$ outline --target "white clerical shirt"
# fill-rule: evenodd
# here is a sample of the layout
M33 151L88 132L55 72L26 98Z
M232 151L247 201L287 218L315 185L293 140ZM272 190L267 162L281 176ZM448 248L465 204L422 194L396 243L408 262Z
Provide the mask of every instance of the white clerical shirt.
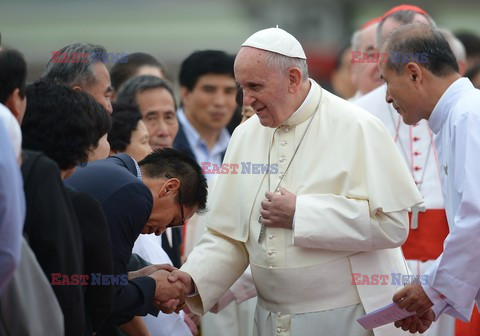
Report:
M428 277L428 284L422 286L434 305L434 309L437 318L442 311L465 321L470 318L475 299L479 302L480 294L480 186L480 91L474 88L471 82L466 78L461 78L454 82L445 92L437 103L429 119L429 126L436 135L435 142L441 167L443 192L450 233L444 244L444 251L427 273Z

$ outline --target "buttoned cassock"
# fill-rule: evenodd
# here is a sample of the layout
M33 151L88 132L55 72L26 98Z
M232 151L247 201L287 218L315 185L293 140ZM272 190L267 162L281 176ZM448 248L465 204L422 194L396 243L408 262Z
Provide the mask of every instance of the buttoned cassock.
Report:
M182 269L191 275L200 294L186 301L194 313L202 314L209 310L243 272L249 263L258 294L258 304L255 324L256 332L261 335L318 335L319 331L315 324L327 310L352 307L360 303L367 313L389 303L397 288L391 285L353 285L351 273L372 274L408 273L399 247L408 235L407 209L421 202L421 197L389 134L379 121L363 110L329 93L311 80L311 89L304 102L279 129L263 127L255 115L235 130L223 163L251 165L251 172L241 168L237 174L231 173L220 176L212 198L211 211L207 219L208 230L194 249ZM260 232L259 218L261 203L268 188L275 189L277 185L297 194L294 229L267 228L265 239L259 244L257 240ZM375 329L375 335L395 335L404 333L392 325ZM278 164L268 175L254 164ZM339 328L358 327L351 316L345 323L335 324ZM299 144L311 118L312 122L301 144ZM288 169L289 164L296 151L296 155Z

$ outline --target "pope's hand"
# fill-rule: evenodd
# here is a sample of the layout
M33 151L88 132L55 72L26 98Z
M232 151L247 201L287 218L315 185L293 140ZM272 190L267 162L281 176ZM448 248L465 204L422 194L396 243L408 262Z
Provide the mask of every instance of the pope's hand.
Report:
M185 296L187 291L183 283L179 281L173 283L168 280L170 273L165 270L159 270L149 275L149 276L155 279L156 283L154 305L165 313L170 313L177 310L178 306L184 302Z
M401 308L403 308L410 312L416 312L418 316L423 316L433 305L433 304L426 294L422 287L419 283L415 283L406 286L397 292L393 297L393 301Z
M261 223L268 227L276 227L290 229L292 228L293 219L296 205L296 195L282 188L279 193L267 192L265 195L266 199L261 202L261 208L260 212L261 216Z
M181 283L185 286L186 290L186 295L191 294L194 292L195 288L193 281L189 274L185 272L178 270L174 270L168 277L168 281L171 283Z

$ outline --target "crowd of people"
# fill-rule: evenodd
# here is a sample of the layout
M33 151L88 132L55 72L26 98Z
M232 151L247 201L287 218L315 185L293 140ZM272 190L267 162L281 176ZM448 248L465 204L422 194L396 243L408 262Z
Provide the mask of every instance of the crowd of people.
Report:
M480 265L477 245L480 241L480 185L479 181L480 125L480 38L470 33L455 34L438 26L426 10L402 4L366 22L352 36L351 44L342 50L332 80L333 94L309 78L308 57L298 39L279 27L260 30L246 39L235 56L221 50L196 50L180 63L178 98L168 69L152 55L139 52L121 56L110 68L105 62L106 48L88 43L72 43L53 53L42 76L27 84L27 65L20 51L0 45L0 335L151 335L316 336L323 331L330 336L404 335L418 332L433 336L480 336ZM367 330L355 320L393 302L413 315Z

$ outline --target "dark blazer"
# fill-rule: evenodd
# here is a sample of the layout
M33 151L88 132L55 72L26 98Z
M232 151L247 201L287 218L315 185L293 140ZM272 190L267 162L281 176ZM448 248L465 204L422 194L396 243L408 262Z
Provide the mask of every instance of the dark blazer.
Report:
M52 273L59 273L63 275L84 274L83 259L82 236L73 206L61 179L60 170L55 162L39 152L24 150L23 155L22 173L24 181L24 187L26 199L26 216L24 230L27 239L40 265L51 284L52 278ZM84 335L85 316L84 311L84 298L82 286L78 285L53 285L52 287L60 305L64 316L65 335Z
M179 129L177 134L174 140L173 145L174 148L179 150L190 156L190 157L194 159L198 162L197 158L196 158L192 149L188 141L185 133L183 129L183 125L179 122Z
M127 274L127 266L134 243L150 216L153 205L153 198L150 189L136 177L137 174L133 160L127 155L120 155L92 162L83 167L78 167L76 171L65 183L76 190L87 193L98 201L102 207L109 226L112 246L114 274ZM152 305L155 292L155 279L148 277L140 277L130 281L125 285L117 285L115 300L109 322L118 325L126 322L137 315L143 316L149 313L155 315L159 312ZM98 335L107 334L112 326L107 324Z
M89 275L89 286L83 286L85 293L84 297L85 303L85 314L86 318L85 329L85 334L90 335L100 329L107 318L110 315L115 295L115 288L111 286L91 285L91 273L109 274L113 274L113 266L112 245L110 239L109 228L102 209L99 203L92 197L82 192L75 191L68 187L66 187L76 213L82 236L83 246L84 274Z

